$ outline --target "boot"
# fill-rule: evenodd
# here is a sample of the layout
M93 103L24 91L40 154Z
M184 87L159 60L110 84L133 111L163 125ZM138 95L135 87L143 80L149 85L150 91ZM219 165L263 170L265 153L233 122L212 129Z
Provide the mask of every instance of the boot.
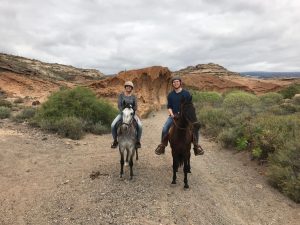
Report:
M194 149L193 147L195 156L202 155L204 154L204 151L202 147L198 144L194 144Z
M140 141L137 141L136 144L136 148L141 148L141 144Z
M160 143L156 149L155 148L155 153L158 155L164 154L165 152L165 148L166 146L165 145L161 143L161 145Z
M111 148L117 148L118 144L118 141L116 140L115 139L111 145Z

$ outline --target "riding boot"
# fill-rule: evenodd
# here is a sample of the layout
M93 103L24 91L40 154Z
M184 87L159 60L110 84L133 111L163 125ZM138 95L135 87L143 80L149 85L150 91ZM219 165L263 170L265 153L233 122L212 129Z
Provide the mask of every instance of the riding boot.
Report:
M194 147L193 148L195 156L202 155L204 154L204 150L203 149L198 143L198 137L199 127L195 127L194 131L193 132L193 143Z
M118 144L118 142L115 138L112 144L111 143L111 148L117 148Z
M165 147L167 146L168 142L168 135L165 137L164 137L161 143L161 145L160 143L156 149L155 148L155 153L158 155L164 154L165 152Z
M136 144L136 148L141 148L141 144L140 141L137 141Z

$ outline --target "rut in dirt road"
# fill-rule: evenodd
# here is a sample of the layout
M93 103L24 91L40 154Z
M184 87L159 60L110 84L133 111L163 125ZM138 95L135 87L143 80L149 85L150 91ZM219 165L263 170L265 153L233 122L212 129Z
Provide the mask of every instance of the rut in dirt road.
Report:
M191 161L192 172L189 176L189 189L184 191L182 167L178 171L177 185L171 185L172 177L172 159L169 146L165 155L158 156L153 153L160 140L161 129L167 115L165 111L159 111L142 121L143 127L142 148L139 152L139 160L134 162L134 176L132 181L129 180L129 170L126 166L124 178L119 179L120 161L118 150L110 149L111 135L100 136L92 135L87 135L80 141L59 138L51 134L45 134L38 130L30 128L23 124L14 124L4 119L0 126L0 224L99 224L165 224L242 225L279 225L286 224L295 225L300 223L300 210L299 206L268 185L264 176L259 174L259 167L246 159L245 154L235 154L226 150L221 150L219 146L202 137L201 143L206 153L202 156L192 156Z

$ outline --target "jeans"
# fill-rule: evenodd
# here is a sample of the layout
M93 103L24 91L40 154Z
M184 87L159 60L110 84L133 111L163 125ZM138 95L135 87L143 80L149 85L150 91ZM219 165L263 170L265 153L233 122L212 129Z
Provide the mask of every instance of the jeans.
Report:
M169 130L173 123L173 119L170 115L167 119L167 120L164 125L162 131L161 140L162 144L164 142L164 138L168 135ZM198 144L199 142L199 128L193 129L193 134L196 140L194 140L194 144Z
M122 120L122 118L121 114L118 114L116 118L113 121L111 125L111 130L114 141L115 140L117 139L117 126L118 122ZM140 120L136 114L134 117L134 118L137 123L138 127L137 132L137 139L140 143L140 141L142 134L142 124Z

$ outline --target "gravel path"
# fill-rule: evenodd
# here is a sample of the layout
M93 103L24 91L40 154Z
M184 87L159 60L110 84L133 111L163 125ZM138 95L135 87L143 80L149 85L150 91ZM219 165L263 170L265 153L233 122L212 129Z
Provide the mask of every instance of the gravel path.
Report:
M170 149L168 147L165 155L160 156L154 155L154 150L159 142L161 129L166 117L166 112L160 111L143 120L144 130L142 141L142 148L139 152L140 160L134 163L134 179L129 181L129 170L126 166L124 178L119 179L119 151L110 148L111 136L86 135L80 142L59 138L55 135L42 133L23 124L14 124L6 120L0 121L0 225L34 224L38 225L49 224L116 224L120 225L143 224L156 224L251 225L300 225L300 207L268 185L263 174L263 168L248 160L244 153L234 154L230 151L220 149L215 143L203 138L202 145L206 151L204 156L192 156L191 162L192 172L189 176L190 190L184 190L182 169L180 167L177 185L171 185L172 174Z

